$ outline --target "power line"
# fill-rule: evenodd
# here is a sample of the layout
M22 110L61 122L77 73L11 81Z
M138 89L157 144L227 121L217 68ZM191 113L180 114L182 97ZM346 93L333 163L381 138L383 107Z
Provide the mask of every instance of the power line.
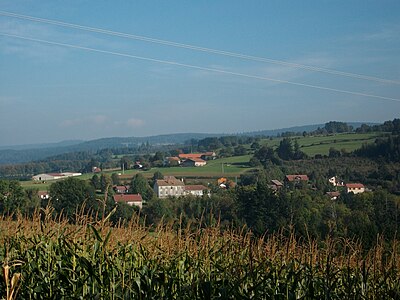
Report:
M157 39L139 35L130 34L114 31L93 27L91 27L48 19L13 13L5 11L0 11L0 15L32 21L36 22L77 29L92 32L125 38L137 40L169 46L181 48L226 56L248 60L276 64L288 67L302 69L317 72L325 73L333 75L342 76L358 79L371 81L388 84L400 84L400 81L353 73L306 65L285 61L266 58L226 51L192 45L165 40Z
M274 82L286 84L317 89L348 94L359 96L375 98L383 100L387 100L391 101L400 102L400 99L364 93L338 89L321 86L302 83L277 79L266 77L235 72L229 71L213 68L204 67L171 61L162 60L158 59L139 56L117 52L110 51L87 47L70 44L62 43L27 37L11 34L0 32L0 35L36 42L65 47L101 53L136 59L153 62L177 66L194 69L213 72L237 76L254 79L264 80Z

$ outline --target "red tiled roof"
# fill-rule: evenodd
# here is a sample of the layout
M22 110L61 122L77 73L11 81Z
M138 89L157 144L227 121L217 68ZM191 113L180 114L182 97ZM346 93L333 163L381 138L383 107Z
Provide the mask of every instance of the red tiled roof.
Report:
M185 190L191 191L195 191L199 190L204 191L202 190L207 190L207 188L205 186L201 185L186 185L185 188Z
M46 191L38 191L38 195L41 196L46 196L50 194Z
M119 195L114 195L114 201L117 202L126 202L124 203L131 202L142 202L142 196L139 194L117 194Z
M347 183L346 186L348 188L364 188L364 185L360 183Z
M196 158L200 158L202 155L202 153L197 153L193 154L179 154L179 158L189 159Z
M302 181L308 181L309 179L307 175L300 174L298 175L286 175L286 179L289 181L301 180Z

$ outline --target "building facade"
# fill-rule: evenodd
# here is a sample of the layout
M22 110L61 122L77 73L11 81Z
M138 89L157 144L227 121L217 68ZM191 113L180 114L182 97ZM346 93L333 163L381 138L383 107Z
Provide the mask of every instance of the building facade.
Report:
M164 179L157 179L154 185L154 191L159 198L166 198L170 196L174 197L178 197L184 195L185 193L185 184L181 181L172 176L165 176Z

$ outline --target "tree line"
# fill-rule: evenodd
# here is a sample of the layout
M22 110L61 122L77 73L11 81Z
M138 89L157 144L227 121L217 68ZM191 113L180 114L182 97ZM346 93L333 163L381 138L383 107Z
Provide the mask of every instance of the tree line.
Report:
M116 204L113 199L114 193L112 189L113 179L105 175L99 176L98 181L94 179L87 181L71 178L53 183L50 188L51 200L41 200L37 194L37 190L23 190L18 181L0 180L0 214L14 214L18 212L28 216L33 214L36 209L50 205L54 208L54 213L62 214L73 222L78 214L83 212L90 216L101 217L113 212L111 219L115 224L122 220L127 220L139 214L147 226L157 226L160 221L171 222L196 229L219 222L222 228L240 228L244 226L257 235L285 230L294 230L299 237L311 236L321 240L329 236L360 239L365 246L373 246L377 234L384 236L388 241L394 239L400 228L400 198L382 189L357 195L342 193L338 200L332 200L321 191L307 188L285 189L277 192L270 188L265 177L259 176L255 182L244 181L234 188L223 190L212 186L212 195L203 197L185 196L177 198L157 199L151 187L155 180L163 174L154 174L153 178L147 179L141 174L137 174L130 183L130 193L141 193L146 203L140 213L138 208L123 204Z

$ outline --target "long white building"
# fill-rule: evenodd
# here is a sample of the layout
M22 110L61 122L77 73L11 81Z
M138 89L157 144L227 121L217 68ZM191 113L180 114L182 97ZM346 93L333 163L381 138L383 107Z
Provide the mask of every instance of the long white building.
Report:
M32 177L32 180L35 181L48 181L66 178L71 177L78 176L82 175L82 173L78 173L66 172L64 173L45 173L36 175Z

